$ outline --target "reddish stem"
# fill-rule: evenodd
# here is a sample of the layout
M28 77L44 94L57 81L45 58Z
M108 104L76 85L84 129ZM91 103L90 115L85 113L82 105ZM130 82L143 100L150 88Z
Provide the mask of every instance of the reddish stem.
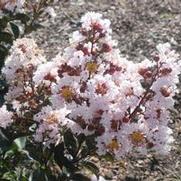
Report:
M131 114L130 113L129 119L132 120L137 113L140 108L140 106L144 103L146 96L147 98L148 93L150 93L150 90L153 84L156 80L156 79L159 74L159 69L161 68L161 64L160 67L158 61L157 64L156 70L157 68L157 70L154 76L153 77L151 82L149 86L143 96L140 100L138 104Z

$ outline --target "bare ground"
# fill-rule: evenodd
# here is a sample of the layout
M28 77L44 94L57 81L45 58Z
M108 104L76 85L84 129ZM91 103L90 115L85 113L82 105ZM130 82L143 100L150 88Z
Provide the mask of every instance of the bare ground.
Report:
M155 48L158 43L170 42L176 51L181 54L181 0L61 0L60 2L55 4L54 7L57 13L57 16L53 22L46 20L42 17L42 21L44 24L45 28L39 30L31 35L36 39L38 43L45 51L47 57L50 58L54 57L59 51L68 45L68 40L72 32L78 29L80 25L79 21L81 16L88 11L94 11L102 13L104 17L109 18L112 22L113 34L114 38L118 40L121 53L133 61L141 61L146 57L150 58L151 53L155 51ZM113 164L104 160L98 161L95 157L94 161L101 165L101 174L107 179L114 181L175 181L173 180L181 181L181 113L180 115L181 107L181 93L175 97L176 101L175 110L172 111L173 120L170 124L174 131L175 142L171 153L166 157L161 157L148 155L146 158L126 158L126 159Z

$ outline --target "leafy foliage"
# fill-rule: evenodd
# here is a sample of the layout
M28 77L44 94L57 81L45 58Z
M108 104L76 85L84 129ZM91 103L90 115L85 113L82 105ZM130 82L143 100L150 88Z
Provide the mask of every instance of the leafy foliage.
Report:
M19 137L11 141L4 135L2 131L0 133L0 170L0 178L3 180L20 180L18 179L24 180L33 181L38 179L43 181L54 180L59 180L86 181L90 181L89 177L82 174L82 169L88 169L92 173L99 176L99 170L97 166L92 162L87 160L87 156L91 154L91 150L89 150L90 145L86 144L88 143L86 139L83 135L79 135L77 139L69 130L65 130L63 141L56 146L51 145L50 149L43 147L43 144L38 145L34 143L30 142L30 137Z

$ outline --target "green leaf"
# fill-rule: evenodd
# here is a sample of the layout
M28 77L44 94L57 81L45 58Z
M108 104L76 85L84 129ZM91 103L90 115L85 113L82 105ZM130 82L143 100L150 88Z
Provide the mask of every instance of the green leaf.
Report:
M3 133L0 128L0 153L6 151L10 148L11 144L12 144L8 139Z
M19 13L17 14L16 15L16 19L21 21L22 23L26 24L30 19L30 18L27 14Z
M33 144L29 142L27 142L26 147L25 149L28 150L29 156L35 160L41 163L42 159L42 150L41 146L37 145L38 144Z
M8 50L5 46L1 45L0 46L0 63L4 65L4 61L5 57L8 53Z
M15 172L13 172L9 171L11 172L7 172L3 175L2 179L3 179L7 181L12 181L16 180L16 177Z
M10 21L10 25L15 38L16 40L18 38L20 33L19 28L17 25L11 22Z
M28 180L29 181L48 181L48 178L46 174L43 170L39 169L34 171L33 171L30 176Z
M93 153L93 149L94 151L96 149L95 145L96 145L95 139L95 135L89 135L91 136L87 136L86 139L86 144L90 153Z
M13 38L12 34L11 34L7 32L0 32L0 42L4 42L12 44L11 43L13 42Z
M8 87L5 79L0 75L0 107L3 105L4 101L4 96L7 92L8 91Z
M1 74L1 70L4 65L5 59L8 53L8 49L2 45L0 45L0 74ZM0 80L2 76L0 75ZM1 85L0 84L0 86L1 86ZM0 93L0 95L1 95L1 94Z
M64 148L65 150L64 145L64 143L63 142L59 144L55 147L54 152L54 158L56 162L59 166L60 168L64 167L70 171L72 172L76 170L76 168L72 162L66 157L65 158Z
M97 176L99 175L99 169L93 162L89 161L85 161L83 164L83 166L87 168L89 170L94 174Z
M76 138L74 136L70 130L67 130L64 134L64 142L65 146L68 151L72 156L77 156L75 154L77 153L78 145Z
M85 142L86 136L85 135L81 133L81 134L78 135L77 138L79 145L80 145L84 144L82 143Z
M18 149L20 151L24 149L26 144L26 137L22 137L15 139L14 142Z
M0 20L0 30L4 30L2 29L6 28L7 24L9 20L10 19L6 16L3 16Z
M64 154L64 146L63 142L59 144L55 147L54 152L54 158L56 162L59 166L61 168L63 166Z
M4 101L4 95L2 96L1 94L0 96L0 107L4 104L5 100Z
M86 144L83 144L81 148L80 154L79 155L83 158L87 157L88 153L89 155L89 150Z
M35 31L40 28L44 28L43 27L41 24L34 22L32 24L28 25L25 26L25 34L28 34L32 32L33 31Z
M73 175L71 179L73 180L71 181L90 181L92 180L88 177L80 173L77 173Z

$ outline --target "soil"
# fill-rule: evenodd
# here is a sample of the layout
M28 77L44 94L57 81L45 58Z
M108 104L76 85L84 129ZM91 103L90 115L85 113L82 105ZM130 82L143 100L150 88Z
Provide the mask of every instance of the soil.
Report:
M80 27L80 17L88 11L93 11L101 13L112 22L113 34L114 39L118 40L119 48L122 54L132 61L141 61L146 57L151 58L157 44L160 43L170 42L173 48L181 55L181 0L99 0L61 0L53 5L57 15L53 22L43 17L41 21L45 27L31 34L31 36L36 39L37 43L43 48L48 59L55 57L55 55L68 45L68 40L72 32L76 30ZM147 155L147 157L132 158L132 157L113 163L93 158L101 167L101 173L107 180L116 181L175 181L173 180L181 181L181 100L181 91L175 97L176 100L175 109L170 112L173 118L169 126L173 128L175 141L172 150L168 156L162 157L154 155ZM179 84L179 90L181 90L181 85Z

